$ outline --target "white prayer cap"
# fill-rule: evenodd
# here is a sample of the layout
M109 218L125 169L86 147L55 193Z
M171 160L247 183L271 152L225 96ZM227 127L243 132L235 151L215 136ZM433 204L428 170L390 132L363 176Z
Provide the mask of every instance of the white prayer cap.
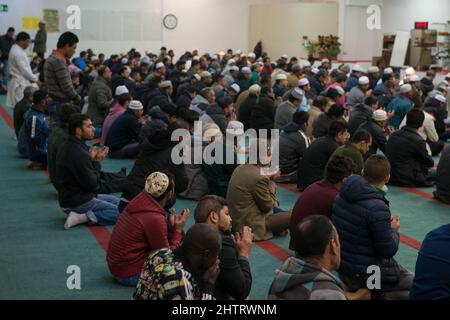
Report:
M309 80L307 78L303 78L299 80L298 85L299 86L304 86L309 84Z
M366 85L370 83L369 78L365 76L363 76L358 79L358 83L361 85Z
M118 96L122 95L123 94L129 93L129 91L127 87L123 85L119 86L118 86L115 91L115 95Z

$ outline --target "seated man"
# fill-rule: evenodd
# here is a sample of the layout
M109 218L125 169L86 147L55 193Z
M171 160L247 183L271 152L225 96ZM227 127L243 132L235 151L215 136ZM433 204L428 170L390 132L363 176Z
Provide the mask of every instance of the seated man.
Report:
M69 137L68 128L68 122L71 116L80 112L79 107L71 103L63 104L58 115L59 121L57 124L53 125L48 140L48 171L51 183L52 182L56 173L56 163L57 153L60 147L67 141Z
M293 114L298 110L300 106L303 99L304 94L305 93L298 88L294 88L291 93L288 100L279 105L276 110L275 117L274 127L277 129L282 129L286 125L292 121Z
M195 210L194 217L196 223L206 223L219 230L222 237L222 249L219 258L220 275L215 285L214 297L219 300L228 300L232 299L239 300L244 300L249 296L252 285L252 277L249 262L249 257L252 245L252 232L250 227L244 227L242 234L236 233L234 239L231 230L231 218L228 212L228 206L226 200L221 197L210 195L203 198L199 201Z
M126 86L118 86L115 92L116 98L116 102L113 107L109 109L108 114L105 119L102 126L101 143L105 144L108 133L112 125L118 117L122 115L127 109L131 101L131 97L128 90Z
M309 140L305 132L308 126L309 113L302 111L296 111L293 116L293 121L284 126L279 138L280 150L280 169L282 175L286 175L290 180L290 176L294 176L294 181L298 165L305 151L310 146Z
M183 242L180 249L173 252L167 248L161 249L153 253L149 256L144 264L139 281L133 296L135 300L213 300L214 285L219 275L219 255L221 251L221 246L222 240L218 230L204 223L198 223L189 229Z
M24 90L24 95L23 99L18 102L14 107L13 119L14 123L14 128L16 135L16 137L19 137L19 132L23 125L24 121L24 116L25 114L32 105L33 101L33 96L34 92L38 90L34 85L33 85L26 87Z
M117 207L119 199L110 195L98 194L100 183L100 163L108 153L108 147L103 147L98 150L95 146L89 151L85 142L94 138L95 129L90 119L87 115L75 114L70 118L68 126L70 136L67 141L57 152L55 176L53 182L58 192L59 204L68 215L64 228L69 229L76 225L89 222L101 225L114 225L117 219L119 213Z
M410 300L450 300L450 289L448 285L450 282L450 270L449 266L450 262L450 223L436 229L427 234L419 252L416 264L414 281L410 293Z
M24 130L26 134L26 139L29 161L28 167L38 167L45 170L47 167L47 150L49 131L49 126L47 122L45 113L46 109L47 92L39 90L33 93L33 106L25 113L24 120Z
M143 265L150 252L164 248L176 249L181 244L183 229L189 215L189 210L185 209L178 217L173 209L169 219L166 214L173 206L176 200L174 180L170 173L154 172L147 178L144 191L133 199L120 215L110 238L107 253L107 261L110 272L119 283L129 286L136 286ZM169 232L171 236L169 241Z
M233 230L240 233L245 225L251 227L254 233L254 239L257 241L272 239L274 235L281 235L288 229L291 215L291 212L283 212L278 208L279 204L276 198L276 191L277 187L274 181L280 176L279 171L270 175L263 174L270 164L264 164L259 154L257 164L244 164L237 167L232 176L229 183L227 195L227 200L229 204L230 215L233 220ZM252 145L251 149L256 150ZM257 141L254 146L256 147Z
M382 110L376 110L373 114L372 118L366 122L361 125L357 130L365 130L369 132L372 137L372 143L369 150L366 155L366 157L370 157L371 155L376 154L378 150L384 153L386 152L387 139L388 135L392 134L394 130L391 126L386 126L388 118L386 111Z
M392 166L391 177L390 184L401 186L410 187L433 186L430 170L434 165L434 161L428 153L425 142L418 132L418 130L423 124L425 117L423 111L416 109L412 109L407 115L406 126L400 130L392 134L387 144L386 150L386 154Z
M332 219L340 236L341 244L342 261L339 271L342 280L353 291L362 288L367 288L367 280L372 274L369 267L377 266L380 271L379 288L372 294L377 294L386 299L407 299L414 275L398 265L394 259L399 247L399 231L400 225L399 218L391 215L389 204L385 197L385 184L389 181L390 164L386 157L379 155L373 155L366 161L362 176L352 176L346 179L332 209Z
M152 173L158 171L168 171L174 175L175 183L175 191L177 195L185 191L188 186L188 179L186 173L184 164L175 164L172 160L172 151L178 147L179 141L172 141L171 137L173 132L178 129L182 129L189 130L189 124L179 119L174 122L169 124L169 128L162 128L150 137L146 138L141 144L140 155L134 164L130 173L127 177L124 183L123 190L119 211L121 212L129 202L143 190L145 186L145 179Z
M436 130L435 124L436 120L434 114L436 109L433 108L429 109L427 108L422 111L424 114L424 121L422 126L418 129L418 133L426 142L426 147L428 152L430 156L436 156L441 153L442 149L444 148L445 144L444 142L439 140L439 136ZM400 125L400 129L406 126L407 117L405 117Z
M348 123L349 127L349 132L353 137L353 135L359 127L363 123L370 120L373 116L373 112L379 108L378 101L376 97L372 96L368 96L364 101L364 103L358 104L354 106L350 114Z
M330 126L327 137L322 137L314 141L308 149L304 153L303 157L299 163L298 170L298 180L297 185L300 190L305 190L308 186L317 181L323 179L324 170L328 161L336 149L340 146L346 144L350 136L347 130L347 123L340 121L334 121Z
M291 257L286 260L280 270L277 270L269 292L269 300L355 300L370 299L369 291L365 289L360 289L355 293L345 293L343 283L332 273L339 268L341 257L339 237L338 233L329 218L321 215L313 215L307 217L295 227L293 237L296 244L296 251L297 257Z
M331 158L326 167L325 172L325 176L323 180L314 183L307 188L305 190L298 198L294 206L292 213L290 225L290 238L291 236L289 247L292 250L298 250L296 243L293 238L297 225L305 218L312 215L324 215L331 219L332 207L335 199L342 187L342 185L346 178L354 172L355 164L350 158L342 156L336 155Z
M360 175L363 169L364 165L364 157L369 150L371 146L372 142L372 138L369 132L362 130L358 130L353 136L350 143L337 148L332 157L338 155L345 156L353 160L356 166L354 173Z
M227 127L226 134L234 138L233 145L227 145L225 138L220 142L216 142L222 145L216 149L224 151L216 155L215 150L210 153L215 158L221 156L221 158L210 164L203 162L202 165L202 169L208 184L209 194L215 195L226 198L229 182L234 171L238 165L237 156L235 151L237 148L237 138L244 133L244 126L241 122L235 121L230 121ZM228 163L227 159L234 159ZM230 158L227 158L227 154L229 154Z
M442 153L437 169L436 174L436 190L434 193L435 198L445 203L450 204L450 147L447 146Z
M387 111L392 112L393 110L394 114L390 120L389 122L397 131L403 119L412 108L413 107L412 96L412 86L409 84L403 84L400 89L400 94L391 101L387 107Z
M117 118L111 126L106 138L105 145L111 149L110 156L112 158L135 158L139 152L139 142L138 144L139 133L142 126L148 118L148 116L143 116L143 107L142 102L134 100L129 105L127 110L122 115Z

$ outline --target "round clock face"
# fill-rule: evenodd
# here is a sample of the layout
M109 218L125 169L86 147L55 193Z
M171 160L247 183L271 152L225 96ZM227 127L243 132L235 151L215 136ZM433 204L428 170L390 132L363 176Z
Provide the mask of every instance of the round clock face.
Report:
M176 16L172 14L168 14L170 15L166 15L163 20L163 23L166 28L172 30L176 28L178 23L178 20Z

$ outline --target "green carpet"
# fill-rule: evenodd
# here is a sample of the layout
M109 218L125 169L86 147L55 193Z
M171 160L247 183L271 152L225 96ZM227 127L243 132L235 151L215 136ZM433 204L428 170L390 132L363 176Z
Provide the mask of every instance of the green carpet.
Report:
M44 173L26 168L26 160L17 158L16 143L10 130L4 121L0 119L0 173L2 180L0 187L4 207L0 216L0 299L131 299L133 290L116 284L110 276L105 259L105 253L87 227L83 226L66 231L62 228L66 217L59 208L54 190ZM449 207L406 192L392 186L388 194L393 214L401 216L401 232L421 242L428 231L436 227L448 223L450 215ZM250 260L253 277L253 283L250 299L265 299L275 270L282 262L254 244ZM399 262L410 270L414 271L417 250L402 244L396 257ZM69 290L66 285L67 277L66 270L69 265L78 265L81 269L81 290ZM278 195L282 209L292 209L298 195L291 191L279 188ZM116 160L106 159L102 165L104 171L114 172L125 166L129 171L132 166L132 160ZM196 202L179 199L175 207L178 213L185 207L194 212ZM273 243L288 251L289 237L272 239ZM0 104L4 106L5 96L0 96ZM423 189L424 192L431 193L433 189ZM7 112L11 115L13 109L6 108ZM188 226L193 224L192 214Z

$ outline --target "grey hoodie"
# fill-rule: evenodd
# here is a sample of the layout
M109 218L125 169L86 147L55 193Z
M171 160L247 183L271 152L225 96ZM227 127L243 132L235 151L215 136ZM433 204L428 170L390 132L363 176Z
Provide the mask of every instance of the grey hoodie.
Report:
M270 288L268 299L271 300L347 300L346 296L342 288L341 283L332 273L318 266L306 262L294 257L289 257L284 263L280 270L276 270L274 280Z

